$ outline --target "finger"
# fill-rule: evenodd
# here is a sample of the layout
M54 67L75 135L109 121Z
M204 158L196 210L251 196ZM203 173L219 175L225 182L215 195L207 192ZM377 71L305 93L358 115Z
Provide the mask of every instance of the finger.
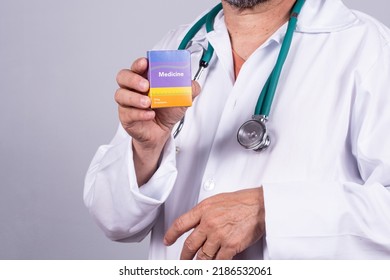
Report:
M130 68L131 71L138 74L142 76L146 74L148 67L148 61L145 57L141 57L141 58L136 59L133 63Z
M195 229L187 238L184 243L183 246L180 258L182 260L192 260L195 256L206 240L207 236L207 234L201 230Z
M200 94L201 88L198 82L196 81L192 81L192 98L194 99Z
M203 245L201 249L198 252L196 260L211 260L215 258L217 254L220 249L220 243L219 241L213 242L213 241L208 239Z
M215 256L215 260L232 260L236 253L234 250L221 247Z
M143 93L147 93L149 89L149 84L148 80L137 73L127 69L122 69L117 75L116 80L119 86L122 88L128 89Z
M213 260L215 256L216 253L207 253L206 254L205 249L204 250L202 246L198 252L196 258L196 260Z
M152 110L145 110L129 107L131 108L119 106L118 110L119 116L119 118L121 122L124 126L129 127L133 125L135 123L141 121L148 121L153 120L155 116L155 112Z
M120 88L116 91L115 96L115 100L120 106L125 107L132 107L145 109L150 107L151 103L151 102L150 98L144 95L134 92L121 88Z
M198 225L201 217L201 212L197 206L196 206L188 212L184 214L175 220L171 227L169 228L164 237L164 244L168 246L171 245L176 242L177 239L183 234L197 225Z

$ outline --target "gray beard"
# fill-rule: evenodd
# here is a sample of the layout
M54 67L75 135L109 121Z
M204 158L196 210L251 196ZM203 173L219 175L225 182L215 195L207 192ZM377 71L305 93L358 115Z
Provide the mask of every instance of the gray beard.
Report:
M270 0L224 0L224 1L233 6L240 9L252 8L261 3L267 2Z

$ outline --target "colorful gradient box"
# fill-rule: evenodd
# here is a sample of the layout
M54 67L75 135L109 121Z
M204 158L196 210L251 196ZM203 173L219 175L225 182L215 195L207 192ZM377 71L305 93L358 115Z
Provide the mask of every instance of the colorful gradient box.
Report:
M151 108L176 107L181 106L188 107L192 105L191 67L190 52L186 50L155 50L146 52L149 63L148 77L150 84L149 96L151 99Z

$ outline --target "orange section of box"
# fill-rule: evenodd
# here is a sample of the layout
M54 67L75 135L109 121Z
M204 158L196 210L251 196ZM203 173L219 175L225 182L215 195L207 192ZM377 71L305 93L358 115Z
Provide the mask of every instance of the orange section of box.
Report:
M149 95L151 99L151 108L177 107L188 107L192 105L192 87L176 87L174 88L150 88Z

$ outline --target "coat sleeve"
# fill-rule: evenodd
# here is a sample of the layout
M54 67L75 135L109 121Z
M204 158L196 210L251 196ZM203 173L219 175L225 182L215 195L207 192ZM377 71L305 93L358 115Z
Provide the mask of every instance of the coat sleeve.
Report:
M177 171L175 165L175 147L172 139L168 140L165 146L159 167L150 180L144 185L139 187L137 183L133 161L133 155L131 147L131 139L122 127L120 126L115 136L109 145L100 146L94 157L88 171L85 179L84 196L84 202L92 216L100 227L109 238L113 240L138 241L142 240L149 232L153 224L159 213L160 208L168 196L175 182Z
M158 169L149 181L143 186L137 185L131 145L131 138L120 125L115 136L109 145L100 146L91 163L86 175L84 189L84 203L99 226L109 239L128 242L141 241L151 230L163 204L172 190L177 175L175 146L172 138L166 143ZM186 24L176 29L171 29L153 49L176 49L185 31L189 28Z
M390 259L390 49L388 44L378 59L365 75L358 78L355 85L356 93L351 119L350 146L352 156L350 164L357 169L360 177L353 181L343 182L289 182L264 185L266 216L266 237L267 257L273 259Z

